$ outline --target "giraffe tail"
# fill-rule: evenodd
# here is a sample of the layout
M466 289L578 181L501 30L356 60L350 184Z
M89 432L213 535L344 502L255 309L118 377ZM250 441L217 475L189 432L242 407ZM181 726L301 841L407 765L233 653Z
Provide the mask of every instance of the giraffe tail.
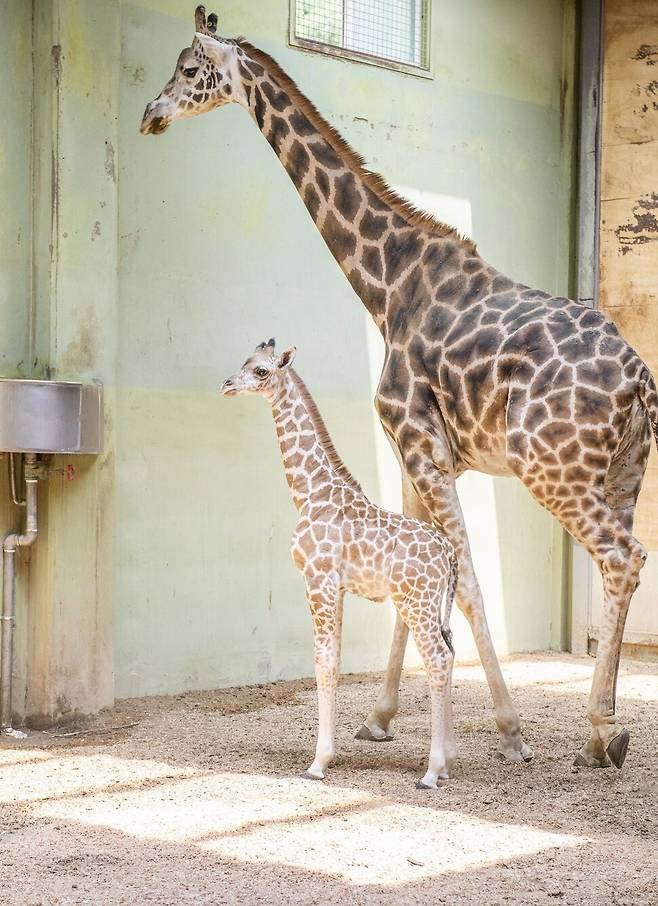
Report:
M452 633L450 629L450 618L454 599L458 576L458 569L457 558L453 552L450 558L450 570L445 593L443 613L441 623L441 633L450 651L454 656L454 649L452 641Z
M649 419L656 444L658 448L658 391L654 379L646 367L641 373L638 386L638 394L642 405Z

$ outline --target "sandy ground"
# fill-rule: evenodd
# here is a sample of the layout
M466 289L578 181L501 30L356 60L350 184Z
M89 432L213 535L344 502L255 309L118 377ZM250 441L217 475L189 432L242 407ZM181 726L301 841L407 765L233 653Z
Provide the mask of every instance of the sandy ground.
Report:
M428 702L423 674L405 674L395 740L383 745L356 741L352 736L376 695L378 676L346 677L339 690L338 758L325 783L304 780L299 775L312 759L315 727L315 699L311 681L122 702L83 727L81 735L55 738L36 732L21 745L3 743L0 752L0 902L3 906L47 904L380 904L591 904L653 906L658 903L658 665L626 661L621 670L618 709L633 737L623 771L572 769L573 754L585 737L586 700L592 660L544 655L512 659L503 665L536 757L531 765L505 765L496 760L491 704L479 667L456 669L454 698L461 755L452 779L435 792L415 790L414 781L423 773L428 742Z

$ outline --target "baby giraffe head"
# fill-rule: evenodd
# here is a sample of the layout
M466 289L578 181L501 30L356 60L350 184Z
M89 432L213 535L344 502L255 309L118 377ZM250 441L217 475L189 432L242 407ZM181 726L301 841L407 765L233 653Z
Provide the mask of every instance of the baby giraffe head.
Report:
M240 370L226 380L221 386L220 391L224 396L233 396L243 394L260 394L271 400L276 398L286 379L286 371L294 359L296 351L295 347L290 347L283 351L280 355L275 352L275 339L271 339L258 345L253 353Z
M204 6L197 6L195 13L195 34L191 46L184 48L179 55L174 74L156 98L147 105L140 128L142 134L162 134L174 120L198 115L233 101L247 101L238 71L238 45L233 41L216 35L217 16L213 13L206 17Z

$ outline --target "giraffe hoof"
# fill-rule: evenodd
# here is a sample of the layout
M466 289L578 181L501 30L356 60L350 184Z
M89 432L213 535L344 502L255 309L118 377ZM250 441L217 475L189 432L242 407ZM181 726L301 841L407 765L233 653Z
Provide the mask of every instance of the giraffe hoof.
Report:
M572 765L576 767L599 768L608 768L611 764L610 760L606 755L601 759L585 754L581 750L575 757Z
M628 730L622 729L620 733L612 739L607 748L606 752L612 764L620 770L625 760L630 739L630 734Z
M374 742L388 742L393 740L393 736L385 731L377 728L378 732L374 732L364 723L355 735L356 739Z
M310 769L303 772L302 777L304 779L312 780L317 781L322 781L326 778L326 774L321 774L311 773Z
M519 750L511 745L507 745L499 744L497 751L498 758L502 761L513 763L530 763L534 758L534 752L529 745L523 742Z

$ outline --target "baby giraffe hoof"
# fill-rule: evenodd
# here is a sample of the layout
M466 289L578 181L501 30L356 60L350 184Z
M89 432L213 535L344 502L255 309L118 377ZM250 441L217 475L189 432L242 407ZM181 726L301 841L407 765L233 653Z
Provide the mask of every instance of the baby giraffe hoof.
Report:
M423 790L436 790L439 788L438 781L446 781L450 779L447 770L440 772L437 777L432 774L427 774L415 783L416 789Z
M317 781L323 781L326 777L326 773L318 771L312 770L310 768L303 772L302 777L306 779Z
M423 790L434 790L438 789L438 785L436 781L432 784L428 782L425 782L422 778L415 783L416 789Z
M628 730L622 729L620 733L612 739L607 748L607 755L614 766L620 770L625 760L630 738L630 734Z
M393 736L386 731L378 727L371 728L364 722L355 735L355 739L377 742L387 742L392 740Z

